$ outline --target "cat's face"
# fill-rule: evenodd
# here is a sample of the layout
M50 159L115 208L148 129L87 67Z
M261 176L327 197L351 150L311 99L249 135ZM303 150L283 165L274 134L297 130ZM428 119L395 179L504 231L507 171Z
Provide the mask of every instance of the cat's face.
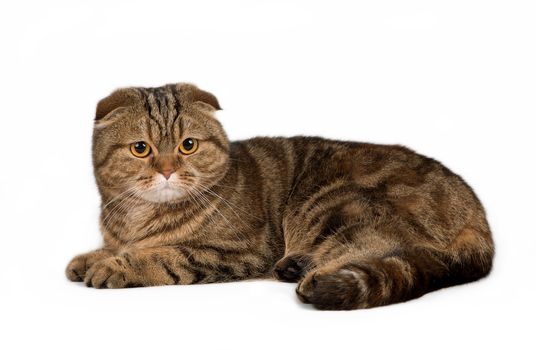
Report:
M196 196L220 180L227 171L229 143L220 123L212 116L219 107L216 97L189 84L176 84L153 89L133 88L118 90L98 104L93 139L93 157L95 174L101 194L111 198L121 195L158 203L179 201Z

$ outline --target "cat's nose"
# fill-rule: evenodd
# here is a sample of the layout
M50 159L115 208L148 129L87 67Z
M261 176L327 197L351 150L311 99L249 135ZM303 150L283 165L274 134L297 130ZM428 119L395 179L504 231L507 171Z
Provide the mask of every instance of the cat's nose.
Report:
M167 170L162 170L160 171L162 175L167 179L165 180L168 180L174 171L171 169L165 169Z
M174 155L169 154L165 154L163 155L159 155L157 159L156 158L155 170L159 172L164 176L166 180L168 180L178 167L178 165Z

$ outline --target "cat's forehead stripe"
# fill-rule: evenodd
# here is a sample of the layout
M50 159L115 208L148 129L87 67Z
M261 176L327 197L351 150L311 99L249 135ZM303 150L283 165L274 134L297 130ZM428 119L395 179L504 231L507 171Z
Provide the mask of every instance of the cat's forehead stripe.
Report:
M169 136L173 138L172 142L177 142L174 130L175 125L180 115L181 107L178 88L173 85L168 85L160 88L140 88L139 90L144 100L144 104L148 117L148 131L151 137L159 140ZM179 120L180 125L179 129L182 133L182 124ZM156 130L150 126L152 125L156 126Z

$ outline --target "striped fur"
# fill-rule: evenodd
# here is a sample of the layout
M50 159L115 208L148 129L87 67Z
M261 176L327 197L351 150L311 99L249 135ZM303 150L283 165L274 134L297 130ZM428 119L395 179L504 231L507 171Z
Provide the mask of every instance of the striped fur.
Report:
M274 276L281 281L298 282L297 292L299 299L320 309L349 309L366 308L409 300L436 289L476 280L488 274L491 268L494 249L484 210L470 187L458 176L434 160L417 154L405 147L336 141L307 137L281 138L258 138L230 143L213 113L220 107L214 96L188 83L154 88L131 88L118 90L100 102L97 108L93 144L94 171L102 200L101 227L105 242L102 249L75 257L67 267L67 278L98 288L204 283ZM128 145L139 140L149 143L156 152L142 160L131 155ZM199 151L187 156L177 153L177 145L188 136L199 140ZM171 189L161 190L163 168L172 168Z

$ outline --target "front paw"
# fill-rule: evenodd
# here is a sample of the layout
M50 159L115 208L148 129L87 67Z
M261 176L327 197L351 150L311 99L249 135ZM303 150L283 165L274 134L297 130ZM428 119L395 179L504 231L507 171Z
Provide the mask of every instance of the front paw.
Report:
M87 271L84 282L88 287L101 288L123 288L137 286L139 285L134 280L133 275L127 266L126 258L115 256L100 261L96 263Z
M273 273L275 278L281 281L288 282L296 282L300 280L311 266L311 261L310 257L306 255L296 254L291 254L284 257L277 262L274 269Z
M79 255L72 259L68 265L65 272L67 277L70 281L79 282L84 280L86 273L95 263L112 255L111 251L105 249L101 249L95 251L84 254Z

